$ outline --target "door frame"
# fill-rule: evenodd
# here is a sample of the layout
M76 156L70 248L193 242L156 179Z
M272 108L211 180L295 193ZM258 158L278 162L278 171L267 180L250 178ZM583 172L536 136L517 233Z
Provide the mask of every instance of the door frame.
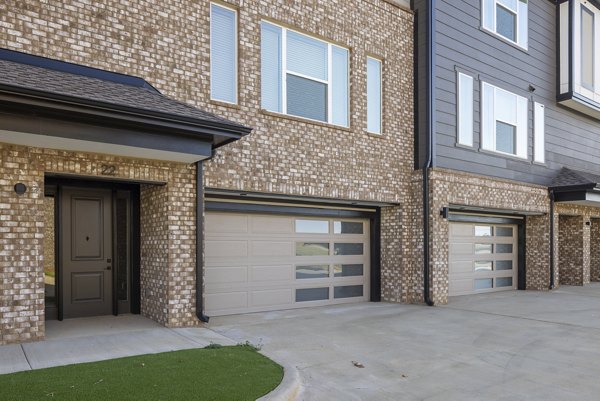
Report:
M129 193L130 231L130 244L129 251L131 256L129 277L130 285L129 293L130 299L130 314L140 314L141 310L140 247L140 184L119 182L107 180L87 180L80 178L46 175L44 185L44 195L54 196L55 219L54 217L55 245L56 302L57 312L57 320L62 321L64 317L63 310L64 303L63 299L61 258L62 258L61 220L63 211L61 205L63 187L72 187L84 189L108 189L112 190L111 217L113 222L111 235L113 244L112 254L113 266L116 266L116 248L114 244L116 240L116 208L117 192L125 191ZM116 290L117 281L116 268L112 268L112 309L113 315L118 316L118 294Z

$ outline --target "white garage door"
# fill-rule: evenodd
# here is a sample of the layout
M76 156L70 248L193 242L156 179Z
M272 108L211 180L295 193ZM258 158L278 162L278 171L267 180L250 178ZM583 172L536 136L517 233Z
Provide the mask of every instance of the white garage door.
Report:
M518 282L518 233L516 225L495 225L460 223L450 223L449 253L449 296L516 289Z
M350 302L365 301L369 299L369 221L357 219L306 218L302 217L208 212L206 216L205 263L205 301L206 313L210 316L285 309Z

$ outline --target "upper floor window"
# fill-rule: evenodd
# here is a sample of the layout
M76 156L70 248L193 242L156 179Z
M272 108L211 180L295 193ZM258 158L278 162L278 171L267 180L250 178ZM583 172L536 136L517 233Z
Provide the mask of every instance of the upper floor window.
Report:
M482 0L482 22L483 28L492 32L511 42L512 42L525 49L528 47L528 0Z
M237 14L235 10L215 4L211 4L210 9L210 69L211 99L231 103L237 103Z
M271 23L264 21L261 24L261 83L262 107L267 110L296 116L348 127L349 111L349 53L347 49Z
M528 128L528 99L484 82L482 85L481 148L487 150L512 155L522 158L527 158Z
M559 32L560 76L559 101L563 104L600 119L600 51L598 51L598 43L600 43L600 10L595 2L584 0L572 0L572 2L562 2L559 7Z
M382 64L380 60L368 56L367 61L367 130L372 133L381 134L382 132Z

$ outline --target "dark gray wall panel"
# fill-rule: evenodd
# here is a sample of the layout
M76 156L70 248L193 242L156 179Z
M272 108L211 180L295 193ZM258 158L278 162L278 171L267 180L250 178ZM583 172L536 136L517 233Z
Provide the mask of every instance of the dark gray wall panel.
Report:
M556 6L549 0L529 0L529 48L526 52L481 29L481 0L438 0L436 12L436 97L435 101L436 117L436 166L538 184L548 185L562 166L600 173L600 121L569 110L556 103ZM528 160L524 161L479 150L480 142L480 87L482 80L530 99L529 110L529 121ZM463 72L472 74L475 78L474 133L474 145L472 149L456 146L456 78L457 68ZM546 105L546 163L542 165L533 163L533 100ZM418 104L422 105L426 96L424 91L418 93ZM421 63L418 70L421 74L427 65ZM421 25L418 33L426 36L426 31ZM418 125L420 132L426 132L426 125ZM426 1L415 1L415 6L423 6ZM528 90L529 84L537 89L532 94ZM418 80L424 79L420 74Z

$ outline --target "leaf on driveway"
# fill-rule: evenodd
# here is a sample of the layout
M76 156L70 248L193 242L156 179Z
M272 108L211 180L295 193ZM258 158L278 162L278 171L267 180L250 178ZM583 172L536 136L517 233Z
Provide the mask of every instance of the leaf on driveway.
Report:
M352 361L352 363L355 367L360 368L364 368L364 365L361 363L356 361Z

